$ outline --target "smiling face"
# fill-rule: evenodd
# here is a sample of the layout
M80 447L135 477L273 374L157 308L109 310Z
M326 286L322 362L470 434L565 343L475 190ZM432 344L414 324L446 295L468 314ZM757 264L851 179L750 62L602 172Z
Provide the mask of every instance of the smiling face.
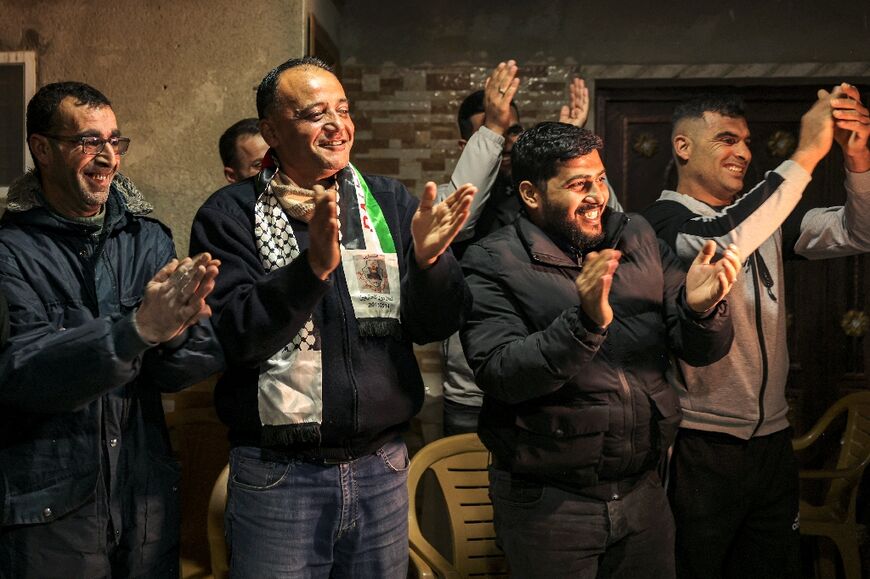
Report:
M604 234L602 218L610 194L605 177L605 170L598 151L594 150L588 154L559 163L557 173L546 182L546 191L542 191L528 181L520 182L520 193L534 223L550 234L558 235L578 249L583 250L593 247L602 241Z
M278 81L277 96L273 109L261 123L262 135L269 146L275 150L283 170L298 186L310 188L319 181L329 178L348 164L354 136L354 126L349 113L349 104L342 85L332 73L314 66L302 65L284 71Z
M752 155L749 148L750 133L744 117L730 117L707 111L702 118L684 118L675 128L673 141L674 151L678 159L679 182L676 190L713 206L727 205L733 202L736 195L742 191L745 177Z
M106 144L98 155L89 155L84 153L79 143L56 140L34 133L30 138L31 149L40 167L40 173L44 195L54 210L67 217L87 217L96 215L107 200L111 183L120 166L120 155L116 154L111 145ZM66 97L59 105L56 113L57 123L53 130L54 134L65 137L95 136L105 139L120 135L114 113L109 106L76 105L76 98Z

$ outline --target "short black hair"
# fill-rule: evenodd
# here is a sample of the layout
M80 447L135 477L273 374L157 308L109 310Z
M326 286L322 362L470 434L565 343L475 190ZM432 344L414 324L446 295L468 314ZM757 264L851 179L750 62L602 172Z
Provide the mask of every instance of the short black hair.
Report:
M257 110L260 119L264 119L267 115L271 113L277 96L278 79L283 72L289 69L301 66L310 66L320 68L335 75L334 68L330 66L320 59L312 56L306 56L299 58L293 58L288 60L272 69L262 80L257 90L256 100Z
M461 139L469 140L475 131L470 119L474 114L485 112L484 101L484 90L478 90L465 97L460 106L457 117ZM513 100L509 103L516 113L519 121L520 114L517 106Z
M219 140L219 153L224 166L236 169L237 158L236 151L236 146L240 137L249 135L251 136L261 134L257 118L245 118L231 125L221 136Z
M555 122L542 122L521 134L512 149L511 158L512 177L514 186L517 190L521 181L529 181L545 193L547 181L558 173L558 164L575 158L584 156L603 147L602 139L590 131L570 124Z
M702 119L705 112L713 112L729 118L745 118L745 107L743 99L735 94L725 93L704 93L693 97L679 104L675 109L672 115L672 129L680 121L687 118Z
M95 88L85 83L74 81L66 81L47 84L40 88L29 101L26 111L26 135L29 142L29 137L34 134L48 134L56 132L59 120L57 114L61 102L68 97L74 98L76 106L87 106L92 108L111 107L111 103L105 95ZM38 165L31 149L31 157L38 172Z

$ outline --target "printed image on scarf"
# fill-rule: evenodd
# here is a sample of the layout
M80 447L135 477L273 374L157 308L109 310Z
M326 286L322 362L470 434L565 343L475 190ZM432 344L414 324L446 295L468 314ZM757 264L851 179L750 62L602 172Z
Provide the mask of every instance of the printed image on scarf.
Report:
M375 254L371 255L353 255L354 268L360 283L361 289L372 292L386 294L390 294L390 288L384 256L383 254Z

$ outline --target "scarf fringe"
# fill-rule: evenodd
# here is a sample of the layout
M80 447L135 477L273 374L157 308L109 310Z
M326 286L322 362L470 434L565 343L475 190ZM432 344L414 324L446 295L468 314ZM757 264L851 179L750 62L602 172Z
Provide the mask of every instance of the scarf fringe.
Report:
M390 336L400 340L402 336L401 325L398 319L390 318L360 318L358 321L358 329L360 336L369 337L385 337Z
M302 445L319 446L321 441L320 423L302 423L301 424L279 425L263 425L261 431L263 445L267 447L296 446Z

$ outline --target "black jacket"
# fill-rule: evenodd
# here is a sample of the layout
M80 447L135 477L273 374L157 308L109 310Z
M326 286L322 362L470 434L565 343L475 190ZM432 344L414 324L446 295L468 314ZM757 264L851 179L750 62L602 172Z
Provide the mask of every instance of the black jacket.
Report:
M194 218L190 251L208 251L222 262L221 273L209 301L214 312L213 321L230 367L217 384L216 404L220 417L230 428L231 444L265 446L258 411L258 366L286 345L312 314L320 331L323 363L323 417L319 443L297 443L285 450L299 451L317 448L355 456L370 453L399 432L404 424L420 410L425 392L411 344L441 340L456 330L470 297L458 263L448 251L430 268L421 272L414 259L410 225L418 203L399 182L389 178L363 175L381 208L396 246L401 277L401 337L360 337L341 264L324 283L312 273L307 258L308 224L292 219L293 231L302 252L290 265L265 273L254 239L254 204L268 181L263 174L224 188L212 195Z
M708 364L726 354L733 336L724 301L707 319L699 320L684 303L684 271L671 251L658 241L646 221L607 210L604 247L613 247L623 252L609 295L615 318L604 335L597 333L593 323L582 313L574 281L582 269L582 257L573 260L525 216L468 249L462 262L474 300L472 313L462 332L462 343L477 380L485 394L479 432L499 465L515 473L525 473L561 487L577 491L639 475L656 465L664 448L669 444L679 419L678 400L665 378L671 352L692 364Z
M176 391L223 369L223 356L208 321L195 326L177 343L150 348L138 335L130 320L148 282L176 253L168 231L160 222L144 216L151 209L128 180L118 174L111 186L102 233L88 226L64 220L45 209L36 177L29 175L13 185L0 231L0 290L9 302L11 336L0 360L0 525L46 524L80 507L105 489L100 476L111 489L108 499L113 525L136 533L129 543L141 547L146 568L149 557L164 553L179 540L177 492L180 470L171 454L160 392ZM107 540L104 530L94 527L96 546ZM82 525L83 535L92 530Z

